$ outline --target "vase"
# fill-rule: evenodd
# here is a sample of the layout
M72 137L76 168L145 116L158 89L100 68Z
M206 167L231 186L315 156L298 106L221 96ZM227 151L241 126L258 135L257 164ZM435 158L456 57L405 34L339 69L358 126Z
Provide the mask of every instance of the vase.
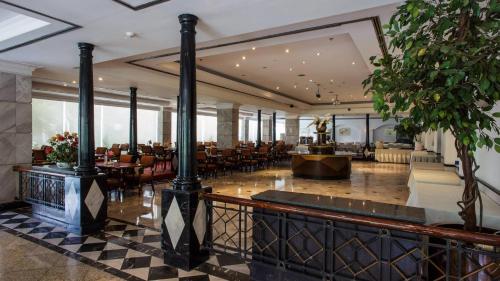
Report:
M66 162L56 162L56 166L59 168L64 169L70 169L74 167L74 163Z
M316 129L318 133L322 133L326 132L327 128L327 126L325 125L321 125L323 126L317 126Z

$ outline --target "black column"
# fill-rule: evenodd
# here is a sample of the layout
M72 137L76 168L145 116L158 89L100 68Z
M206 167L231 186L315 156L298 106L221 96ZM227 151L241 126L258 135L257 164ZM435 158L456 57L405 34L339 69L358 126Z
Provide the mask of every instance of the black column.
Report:
M197 176L196 143L196 72L195 49L195 27L197 23L197 17L189 14L179 15L179 21L181 25L180 82L178 114L178 134L177 138L179 164L177 176L173 182L173 189L162 189L162 248L164 252L164 262L169 265L186 270L191 270L208 259L209 255L208 248L205 247L205 239L209 239L212 226L208 223L210 214L200 193L210 192L210 188L201 189L201 184Z
M272 119L272 144L274 148L276 145L276 112L273 112Z
M257 115L257 137L256 146L258 149L261 145L261 110L258 110Z
M94 100L93 75L92 52L94 48L94 45L87 43L77 43L80 50L79 95L79 129L78 158L78 163L75 169L80 174L89 175L96 174L95 161L94 119Z
M336 116L334 113L332 116L332 131L331 138L333 142L336 142Z
M129 149L128 153L133 156L133 161L135 162L137 158L138 154L137 149L137 88L135 87L130 87L130 112L129 135Z
M366 134L365 147L369 147L370 143L370 127L369 122L370 124L369 115L370 114L366 114Z

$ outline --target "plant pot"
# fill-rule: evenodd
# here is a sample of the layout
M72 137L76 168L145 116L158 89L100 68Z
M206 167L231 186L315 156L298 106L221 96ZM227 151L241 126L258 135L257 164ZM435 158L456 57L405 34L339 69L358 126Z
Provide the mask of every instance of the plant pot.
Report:
M56 162L56 166L61 169L72 169L74 167L75 163L65 162Z
M430 261L433 265L429 267L429 280L434 280L439 278L442 273L436 267L446 272L446 264L449 263L449 274L452 280L458 276L463 277L459 280L473 281L487 281L500 280L500 271L494 266L487 266L498 261L498 257L500 249L488 245L472 244L461 245L463 248L460 254L457 248L451 248L447 257L445 250L441 254L442 248L433 247L429 247L429 251L428 255L432 257ZM429 243L434 245L438 244L445 248L446 246L446 240L438 238L430 238ZM434 226L456 229L463 229L463 225L459 224L438 224ZM493 234L498 233L498 231L483 227L483 233ZM482 267L486 267L474 274L471 273Z

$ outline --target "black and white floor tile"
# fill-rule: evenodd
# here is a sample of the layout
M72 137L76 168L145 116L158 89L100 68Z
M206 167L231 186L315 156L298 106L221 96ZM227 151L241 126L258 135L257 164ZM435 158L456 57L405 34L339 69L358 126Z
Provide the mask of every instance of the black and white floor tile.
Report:
M80 236L66 231L65 229L32 217L28 213L13 211L0 213L0 231L5 231L43 246L127 280L180 280L184 281L191 280L249 280L249 267L246 262L234 256L224 255L214 255L206 262L190 272L164 265L162 258L163 253L161 249L160 233L156 230L130 224L126 222L112 219L109 220L104 231L96 235Z

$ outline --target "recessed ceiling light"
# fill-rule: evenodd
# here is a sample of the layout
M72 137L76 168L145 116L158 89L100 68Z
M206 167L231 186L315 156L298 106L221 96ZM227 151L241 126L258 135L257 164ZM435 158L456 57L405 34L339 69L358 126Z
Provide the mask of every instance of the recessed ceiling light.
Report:
M129 32L131 31L125 33L125 38L129 39L132 38L136 37L138 35L134 32Z
M99 82L100 81L103 81L103 78L102 77L98 77Z
M68 86L67 83L62 84L65 86L63 87L67 87Z
M320 56L320 52L317 52L316 55L319 56Z
M308 86L307 88L306 86L306 90L309 90Z
M76 84L76 81L74 80L73 79L72 84Z
M309 82L313 82L313 80L311 79L309 79Z
M297 88L297 85L292 86L295 88Z
M281 88L278 86L276 86L276 89L279 90Z
M330 79L330 82L333 83L333 79Z
M355 65L355 62L353 60L352 65Z
M246 60L246 56L242 56L242 60Z
M255 51L256 49L255 45L253 48L252 46L252 50Z
M293 71L293 68L291 67L290 66L289 71Z
M302 61L302 64L306 64L306 61Z
M290 52L289 49L286 49L285 52L288 53Z
M237 63L236 62L235 67L240 67L239 63Z

